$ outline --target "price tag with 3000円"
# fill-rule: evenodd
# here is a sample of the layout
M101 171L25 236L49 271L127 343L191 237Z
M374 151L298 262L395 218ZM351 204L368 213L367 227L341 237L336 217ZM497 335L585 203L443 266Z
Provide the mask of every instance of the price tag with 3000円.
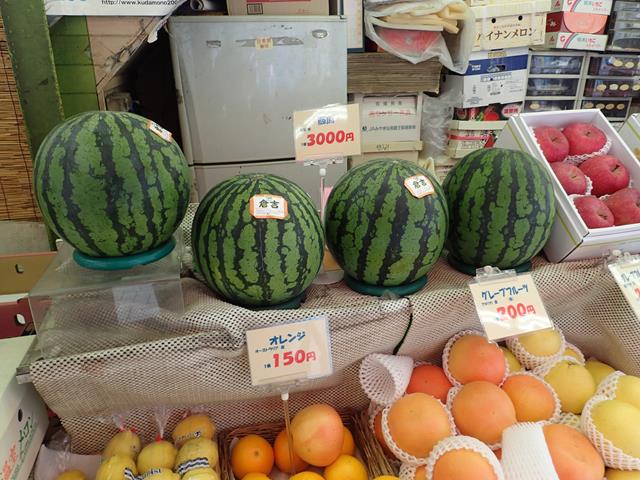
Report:
M613 263L608 265L611 272L628 302L638 318L640 318L640 258L629 261Z
M553 324L549 318L531 274L521 274L497 277L494 281L490 278L480 281L473 280L469 285L480 321L489 339L494 341L535 331L553 328Z
M247 331L246 335L252 382L253 386L292 383L298 380L317 378L329 375L333 373L328 318L324 316L296 322L288 323L265 328Z

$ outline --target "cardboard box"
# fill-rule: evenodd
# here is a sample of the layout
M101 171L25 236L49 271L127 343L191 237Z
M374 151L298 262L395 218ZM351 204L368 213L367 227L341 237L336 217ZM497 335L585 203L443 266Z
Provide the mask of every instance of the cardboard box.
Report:
M503 104L524 102L526 92L528 69L528 48L514 48L501 50L478 52L471 53L468 69L464 75L449 74L444 77L443 90L447 91L454 90L462 92L462 100L455 106L466 108L484 106L498 102Z
M592 14L588 13L564 12L557 12L547 14L546 32L560 32L583 33L598 35L604 33L608 18L607 15Z
M559 12L561 11L568 12L589 13L607 15L612 11L613 0L552 0L551 12Z
M640 29L634 29L620 30L616 29L608 31L609 37L608 48L609 50L632 51L640 51Z
M423 93L389 96L373 96L358 94L354 94L354 103L360 104L361 138L363 152L382 151L374 145L381 143L402 142L408 141L412 142L419 141L421 125L423 101Z
M551 0L534 0L525 2L520 2L498 5L476 6L471 8L476 19L476 36L473 51L521 47L533 45L539 45L544 43L546 13L550 7Z
M414 141L412 142L403 142L383 143L377 144L375 150L363 151L362 155L350 157L348 163L348 167L351 168L371 160L383 158L391 158L405 160L418 163L419 154L423 147L422 141Z
M633 183L640 184L640 164L618 133L598 109L555 112L525 113L511 119L498 138L496 147L525 151L535 157L549 173L552 179L557 204L556 217L549 240L543 249L549 260L555 262L600 257L614 249L619 249L633 253L640 253L640 224L591 229L587 227L552 171L533 135L533 128L544 125L562 128L568 124L578 122L592 124L604 131L613 143L609 154L616 156L628 168Z
M455 159L459 159L472 152L484 148L489 148L494 145L498 133L504 128L506 121L464 121L452 120L449 124L447 151L449 157Z
M546 33L545 47L578 50L602 51L605 49L607 41L607 35L598 35L579 33L553 32Z
M32 384L18 384L16 377L16 369L20 366L25 355L35 340L34 336L16 338L0 340L0 351L2 351L2 361L0 365L0 428L0 471L5 479L18 480L27 480L29 477L48 426L47 409Z
M635 114L629 117L619 131L620 136L640 162L640 114Z
M262 0L258 1L250 0L227 0L227 6L229 15L267 15L274 16L297 15L329 15L329 4L328 0Z

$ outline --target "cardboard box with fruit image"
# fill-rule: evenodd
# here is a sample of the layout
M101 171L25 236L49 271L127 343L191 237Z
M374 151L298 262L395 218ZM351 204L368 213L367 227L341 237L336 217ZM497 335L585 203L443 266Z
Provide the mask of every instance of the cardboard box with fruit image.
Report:
M510 120L496 142L497 147L521 150L532 155L545 165L552 177L557 203L557 213L550 239L543 250L550 261L574 260L601 256L615 248L631 252L640 252L640 193L632 187L640 185L640 164L624 141L599 110L577 110L558 112L526 113ZM553 165L561 162L563 166Z

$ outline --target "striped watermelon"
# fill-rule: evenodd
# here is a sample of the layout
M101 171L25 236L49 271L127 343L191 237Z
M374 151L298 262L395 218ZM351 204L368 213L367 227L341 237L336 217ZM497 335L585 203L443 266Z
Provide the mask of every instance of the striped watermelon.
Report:
M549 175L535 158L523 152L497 148L477 150L464 157L449 173L443 185L448 201L451 221L447 246L453 260L474 267L492 266L502 268L511 268L525 264L542 249L549 237L555 214L555 200L551 181Z
M284 303L301 295L311 284L318 272L322 261L324 248L322 227L317 210L308 194L295 184L281 177L265 174L248 174L230 178L211 189L202 201L194 218L192 233L193 254L196 265L211 288L232 303L250 306L270 306ZM285 219L265 218L255 218L251 212L251 201L254 196L264 194L282 196L287 202L288 214Z
M175 141L166 141L148 128L148 120L135 114L115 112L85 112L72 117L52 130L45 139L38 151L34 164L34 185L37 201L46 222L56 233L79 251L92 257L122 257L145 252L166 243L180 224L188 206L191 182L186 160Z
M446 200L438 183L429 172L413 163L395 159L380 159L367 162L349 171L334 187L327 203L326 212L326 225L327 245L338 263L351 278L369 285L388 287L404 285L423 278L440 256L447 235L448 215ZM416 175L426 176L436 192L421 198L414 197L405 185L405 180Z

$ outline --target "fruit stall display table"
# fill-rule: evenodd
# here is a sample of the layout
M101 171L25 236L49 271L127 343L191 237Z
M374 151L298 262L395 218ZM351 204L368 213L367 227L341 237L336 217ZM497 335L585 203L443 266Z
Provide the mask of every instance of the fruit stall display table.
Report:
M454 271L442 258L430 273L427 288L406 298L395 299L364 296L350 290L342 283L331 286L312 285L302 308L295 310L250 311L221 301L203 284L189 277L182 280L185 304L184 320L198 326L199 333L176 338L59 358L36 361L29 366L32 381L49 406L60 416L79 453L89 453L100 449L116 429L99 418L109 413L127 411L143 437L150 440L155 432L152 407L164 404L176 410L167 423L173 429L182 408L204 404L221 429L244 425L281 419L279 392L251 387L244 333L247 329L325 314L330 318L334 372L333 376L298 385L292 391L290 403L293 411L311 403L326 402L339 409L364 407L369 403L359 384L357 372L362 359L370 353L397 353L421 360L437 361L447 340L461 330L480 328L467 284L471 277ZM626 302L613 279L599 259L552 264L537 256L533 263L533 277L553 321L586 356L594 356L630 374L640 374L640 323Z

